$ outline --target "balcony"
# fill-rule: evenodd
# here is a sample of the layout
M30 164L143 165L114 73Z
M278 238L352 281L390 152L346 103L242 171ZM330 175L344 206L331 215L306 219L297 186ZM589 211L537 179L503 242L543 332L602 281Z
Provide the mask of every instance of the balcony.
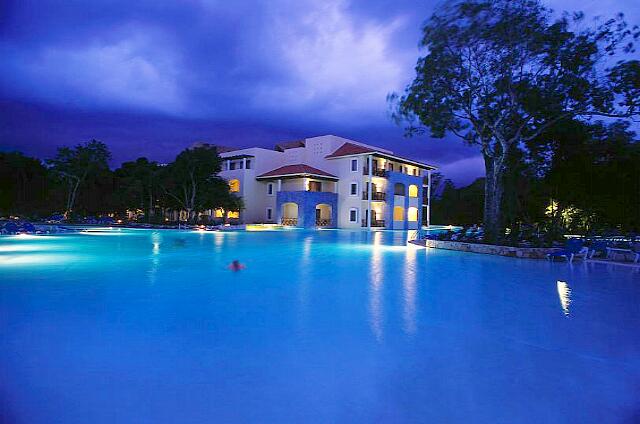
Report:
M387 173L388 172L383 169L374 168L373 170L372 168L372 176L380 177L385 178L387 177ZM363 169L363 175L368 176L369 174L369 170L366 166Z
M282 218L281 221L281 225L286 226L297 226L298 224L298 219L296 218Z
M385 227L385 221L383 220L371 220L371 227ZM362 227L367 227L367 223L366 219L363 219L362 222Z
M372 192L372 201L385 201L386 199L386 193L384 192ZM368 192L364 190L362 199L364 200L368 200Z
M316 219L316 226L319 227L326 227L331 226L331 220L329 219Z

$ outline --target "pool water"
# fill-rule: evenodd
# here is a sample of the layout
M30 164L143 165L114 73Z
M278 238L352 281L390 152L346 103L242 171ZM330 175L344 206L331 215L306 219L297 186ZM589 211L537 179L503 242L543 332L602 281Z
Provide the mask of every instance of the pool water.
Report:
M0 422L15 423L600 423L640 422L640 274L637 269L609 265L552 263L406 246L407 232L348 232L344 231L210 232L101 229L77 234L0 237ZM234 274L227 265L236 258L247 268Z

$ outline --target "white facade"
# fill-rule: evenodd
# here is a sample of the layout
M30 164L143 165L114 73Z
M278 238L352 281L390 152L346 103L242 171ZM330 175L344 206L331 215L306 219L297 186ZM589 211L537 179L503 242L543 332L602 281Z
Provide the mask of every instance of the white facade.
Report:
M332 135L326 135L277 146L274 150L259 148L249 148L225 152L220 155L224 161L220 176L229 181L232 188L243 198L245 209L240 212L240 223L282 223L294 225L304 218L304 227L325 226L344 228L381 227L395 229L411 229L420 227L420 217L425 213L424 223L428 223L429 209L429 176L434 167L394 155L388 150ZM319 204L316 208L315 220L311 216L313 207L312 202L326 202L328 207ZM334 209L331 219L327 218L328 211ZM299 210L300 216L294 218L295 209Z

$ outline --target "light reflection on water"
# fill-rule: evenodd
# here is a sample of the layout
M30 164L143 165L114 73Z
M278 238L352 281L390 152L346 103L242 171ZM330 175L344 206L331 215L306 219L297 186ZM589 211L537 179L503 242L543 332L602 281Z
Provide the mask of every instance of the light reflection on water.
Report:
M370 316L370 323L372 331L378 342L382 341L384 335L383 330L384 311L381 299L383 287L383 276L384 270L382 256L382 232L375 232L373 235L373 242L370 272L369 304Z

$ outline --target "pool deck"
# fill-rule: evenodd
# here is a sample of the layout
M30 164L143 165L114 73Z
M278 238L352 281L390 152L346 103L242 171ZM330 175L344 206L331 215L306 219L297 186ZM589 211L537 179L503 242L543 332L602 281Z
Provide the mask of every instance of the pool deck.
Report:
M408 241L412 244L423 247L459 251L473 253L488 254L526 259L547 259L546 255L551 252L558 250L560 248L536 248L505 246L473 243L452 241L430 240L423 239ZM584 259L576 258L574 261L578 260L583 263L595 263L621 266L640 269L640 263L627 262L599 259Z

